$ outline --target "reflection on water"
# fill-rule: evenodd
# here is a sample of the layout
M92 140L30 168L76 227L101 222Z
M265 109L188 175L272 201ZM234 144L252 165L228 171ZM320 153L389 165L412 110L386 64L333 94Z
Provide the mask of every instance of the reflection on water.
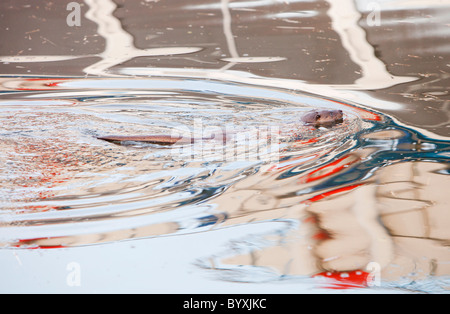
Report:
M166 236L182 239L187 234L198 233L207 235L220 230L229 232L229 246L222 253L200 256L193 263L221 280L240 282L264 282L281 279L299 281L302 285L335 288L369 287L381 277L383 286L430 292L448 288L449 234L447 185L449 172L450 143L443 128L449 121L408 126L406 115L385 112L418 107L417 103L401 103L396 98L399 87L423 101L414 91L421 76L411 71L391 73L383 55L368 40L362 19L366 14L366 2L340 1L195 1L191 4L159 6L158 2L141 4L161 11L170 10L200 17L204 25L192 22L187 34L217 32L222 39L191 39L187 42L179 35L180 44L168 43L169 33L184 29L177 24L164 27L166 33L147 34L151 48L137 48L144 37L127 19L124 1L86 1L85 21L104 42L104 51L38 55L5 54L0 59L4 66L0 99L0 244L5 249L49 249L79 247ZM286 51L275 49L250 50L241 29L262 37L253 27L260 25L255 16L272 23L264 36L286 38L307 33L310 39L296 51L308 56L313 52L308 43L326 40L327 54L317 53L312 63L296 61L289 45ZM236 134L235 141L223 142L205 140L198 144L181 144L170 147L134 142L119 145L96 139L103 135L189 134L200 138L217 129ZM344 123L328 128L318 128L302 125L300 117L313 108L330 108L344 110ZM436 71L428 94L436 103L448 105L447 93L442 91L442 71ZM53 63L77 60L77 73L51 74ZM331 78L338 58L346 60L349 77ZM241 238L233 237L233 228L245 226L254 231ZM19 76L24 64L28 65L33 76ZM301 78L290 73L289 67L301 67ZM316 19L327 21L326 33ZM309 73L304 64L318 65ZM340 43L340 50L329 51L336 43ZM155 16L155 25L165 25ZM218 47L211 49L210 44L217 41Z
M7 219L13 228L2 228L3 239L21 239L14 245L65 246L93 243L153 235L152 226L155 218L168 226L168 232L184 231L186 223L175 220L173 209L192 207L198 214L186 216L202 225L205 214L215 214L215 205L204 202L223 194L233 184L261 171L261 167L272 169L301 164L306 166L333 158L333 153L352 147L353 134L361 128L361 122L354 112L342 105L346 112L345 122L328 129L303 126L299 118L311 108L335 106L326 101L309 96L293 95L282 90L266 90L267 97L257 88L251 86L180 80L119 80L9 81L11 85L25 87L28 91L46 89L50 91L27 94L28 106L16 110L17 100L11 100L2 102L2 110L9 112L2 121L5 134L4 145L13 149L4 149L4 157L8 162L9 174L4 183L18 196L9 195L11 208L4 207L14 214ZM95 135L116 134L170 134L174 130L193 130L194 123L203 124L197 128L204 132L217 126L239 133L258 130L264 125L271 126L275 132L260 134L258 138L249 138L221 147L220 143L206 141L200 145L185 145L168 148L150 144L135 143L125 146L119 146L95 139ZM85 234L91 224L98 226L97 219L110 234L82 240L69 238L79 233ZM71 106L42 102L39 98L53 98L74 100ZM30 235L24 239L23 225L35 226L39 222L50 222L38 227L29 228ZM42 189L49 194L44 197L36 192ZM24 187L20 193L14 188L17 184ZM115 229L134 231L123 234ZM191 211L182 210L181 218ZM188 223L190 229L198 226L194 223ZM267 148L267 136L272 138ZM219 216L229 214L217 212ZM69 237L62 241L61 236Z

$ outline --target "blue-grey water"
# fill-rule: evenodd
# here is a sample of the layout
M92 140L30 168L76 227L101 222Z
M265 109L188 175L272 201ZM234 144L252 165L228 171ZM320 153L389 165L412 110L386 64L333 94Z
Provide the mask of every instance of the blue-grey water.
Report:
M449 5L443 1L261 1L196 0L185 4L175 0L153 1L86 0L81 2L47 2L5 1L0 4L2 43L0 47L0 236L1 292L20 292L281 293L335 293L351 291L361 293L447 293L450 283L449 144ZM138 142L111 143L97 138L109 135L148 135L153 134L205 138L199 142L167 146ZM344 112L344 121L335 125L319 128L302 124L301 117L309 111L336 108ZM227 141L206 139L217 133L229 135Z

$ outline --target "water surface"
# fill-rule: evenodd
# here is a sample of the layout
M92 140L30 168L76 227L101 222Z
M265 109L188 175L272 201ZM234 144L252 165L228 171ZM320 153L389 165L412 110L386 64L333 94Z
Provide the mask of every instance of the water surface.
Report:
M0 138L0 252L8 284L1 287L3 292L28 291L247 292L327 292L353 288L360 292L447 292L450 267L448 197L449 125L448 120L449 6L442 2L366 1L189 1L98 1L80 1L81 26L68 27L66 2L31 5L22 1L2 2L0 30L4 39L1 53ZM205 141L198 144L169 147L133 142L120 145L96 139L105 135L186 134L201 137L220 130L234 133L232 142ZM299 117L313 109L339 109L344 111L344 122L328 129L302 125ZM73 271L82 276L73 282Z

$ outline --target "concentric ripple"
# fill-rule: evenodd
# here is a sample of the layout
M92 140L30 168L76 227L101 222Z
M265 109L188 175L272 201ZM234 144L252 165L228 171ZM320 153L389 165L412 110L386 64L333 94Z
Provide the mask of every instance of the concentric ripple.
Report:
M0 242L3 247L38 248L56 248L203 231L259 221L289 221L294 218L284 212L345 192L361 187L382 167L409 160L448 162L448 142L431 139L396 123L389 118L348 103L274 87L240 84L227 81L177 77L153 77L126 79L88 79L54 78L12 79L4 82L5 92L0 103L1 119L1 185ZM109 134L122 135L181 135L205 139L199 143L168 146L131 142L120 145L96 139ZM299 118L305 113L318 107L344 110L344 122L329 128L316 128L303 125ZM217 141L210 136L217 130L231 136L231 140Z
M216 210L214 199L239 182L250 180L257 174L275 175L273 171L294 164L307 168L324 162L340 152L353 146L354 137L367 123L358 116L362 109L345 104L279 89L206 80L178 78L145 78L139 79L44 79L8 80L3 87L22 92L5 94L0 104L2 130L1 139L2 179L1 242L3 246L48 248L74 246L129 239L189 232L204 228L218 227L229 218L229 214ZM179 145L169 148L151 144L133 143L118 145L98 140L96 136L110 134L131 135L187 133L193 136L203 136L217 129L234 135L233 140L226 143L206 140L199 145ZM300 124L300 116L313 108L337 108L345 110L345 122L330 129L308 127Z

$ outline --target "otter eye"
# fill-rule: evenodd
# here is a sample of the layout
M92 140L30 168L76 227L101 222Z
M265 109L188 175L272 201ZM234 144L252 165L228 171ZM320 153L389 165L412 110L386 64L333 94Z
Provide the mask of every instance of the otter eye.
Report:
M319 114L316 115L316 120L319 120L321 117L321 115Z

